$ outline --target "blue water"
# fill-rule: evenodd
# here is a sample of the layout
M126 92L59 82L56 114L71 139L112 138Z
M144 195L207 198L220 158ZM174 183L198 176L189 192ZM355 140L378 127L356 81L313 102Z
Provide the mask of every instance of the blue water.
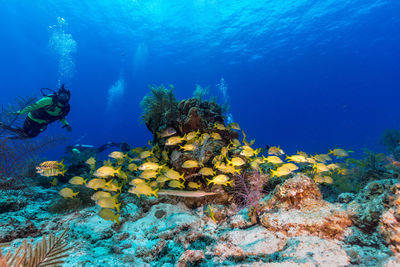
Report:
M294 153L299 149L309 152L325 152L328 148L339 147L360 151L366 147L376 151L384 150L378 143L384 129L400 129L400 0L342 0L312 1L308 0L234 1L199 0L195 1L148 0L144 1L110 0L75 1L59 0L18 1L0 0L0 104L7 104L17 96L35 94L40 97L40 87L56 88L62 81L72 90L71 111L67 118L73 128L68 143L102 144L108 141L125 141L135 145L142 145L152 138L144 124L140 123L140 101L149 91L146 85L173 84L178 99L191 97L196 85L210 86L211 92L223 103L224 98L216 86L222 78L226 81L231 114L246 132L250 139L256 138L255 146L280 145L288 152ZM65 133L60 124L52 124L44 135Z

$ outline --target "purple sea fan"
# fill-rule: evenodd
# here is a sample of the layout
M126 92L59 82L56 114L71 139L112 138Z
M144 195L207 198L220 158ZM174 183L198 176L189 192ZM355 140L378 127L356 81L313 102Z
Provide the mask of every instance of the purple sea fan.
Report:
M262 197L263 183L263 179L261 173L257 171L253 171L251 172L244 172L240 174L233 177L235 181L234 184L234 196L235 194L234 200L240 210L244 208L251 207L255 209L257 213L258 207L259 202Z

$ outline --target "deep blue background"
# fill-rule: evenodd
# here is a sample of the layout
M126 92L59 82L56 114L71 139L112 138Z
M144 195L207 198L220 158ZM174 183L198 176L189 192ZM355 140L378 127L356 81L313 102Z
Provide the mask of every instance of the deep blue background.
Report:
M325 151L329 148L340 147L360 151L366 147L378 151L383 149L378 143L385 128L400 129L400 1L370 0L288 1L222 1L210 0L184 1L150 0L146 1L110 0L73 1L67 0L9 1L1 0L0 8L0 104L7 104L20 95L40 95L39 87L57 87L60 56L52 51L49 42L53 32L48 26L57 24L57 17L63 17L69 25L63 29L77 42L77 50L72 55L75 66L74 76L66 82L72 93L72 110L67 118L73 128L69 144L79 140L84 143L98 145L108 141L126 141L136 146L145 144L151 137L144 124L140 123L140 101L148 92L148 84L174 84L177 99L191 97L196 85L211 86L214 95L220 95L215 86L223 76L227 83L233 117L247 133L250 139L256 138L255 146L278 145L291 154L299 149L312 153ZM121 77L124 81L125 87L123 98L113 103L112 110L107 111L108 91ZM46 134L63 132L58 123L50 127ZM136 56L142 50L142 60Z

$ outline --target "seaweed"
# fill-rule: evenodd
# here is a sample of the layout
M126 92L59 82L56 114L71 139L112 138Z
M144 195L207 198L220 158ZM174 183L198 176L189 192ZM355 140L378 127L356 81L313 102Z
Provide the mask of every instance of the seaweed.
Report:
M392 130L386 129L388 130L385 130L382 136L381 141L380 143L384 145L389 153L393 156L395 160L399 161L400 159L400 131L398 130Z
M149 86L151 94L144 97L140 103L141 108L143 109L142 118L148 129L154 134L157 132L170 126L171 122L176 121L177 115L177 107L178 103L173 93L174 86L170 85L170 89L168 89L163 86Z

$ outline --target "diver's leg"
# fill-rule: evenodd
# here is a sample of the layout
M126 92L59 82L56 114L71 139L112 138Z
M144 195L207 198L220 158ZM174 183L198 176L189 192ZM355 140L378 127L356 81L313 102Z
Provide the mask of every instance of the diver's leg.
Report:
M24 125L22 129L22 135L24 135L26 139L27 138L32 138L37 136L38 135L47 128L47 124L41 124L34 121L28 117L25 120Z

